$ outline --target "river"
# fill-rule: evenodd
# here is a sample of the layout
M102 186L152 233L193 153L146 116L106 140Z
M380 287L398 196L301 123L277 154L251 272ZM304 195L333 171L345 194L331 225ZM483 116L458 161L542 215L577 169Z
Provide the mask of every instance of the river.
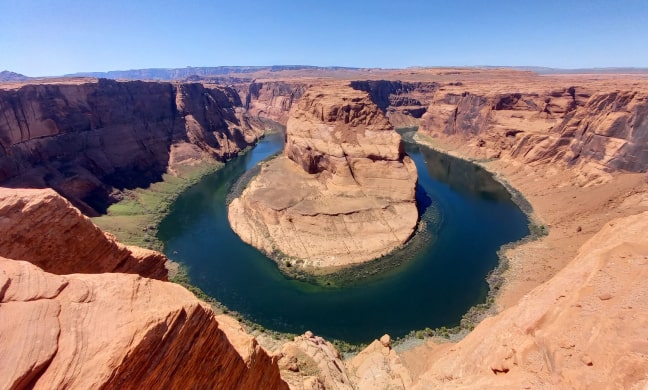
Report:
M416 164L419 175L417 200L426 228L417 235L415 243L394 255L407 260L400 266L341 287L320 286L288 278L279 272L274 262L252 247L242 242L229 226L225 199L232 185L243 173L282 149L284 140L283 133L274 133L265 137L249 152L228 162L224 168L208 176L179 196L159 228L159 238L165 245L165 255L186 267L192 283L227 306L266 328L284 332L299 333L310 330L319 335L355 343L371 341L385 333L397 338L417 329L455 326L470 307L485 301L488 291L486 275L498 265L497 250L504 244L518 240L529 234L527 217L514 203L505 188L480 167L407 141L406 150Z

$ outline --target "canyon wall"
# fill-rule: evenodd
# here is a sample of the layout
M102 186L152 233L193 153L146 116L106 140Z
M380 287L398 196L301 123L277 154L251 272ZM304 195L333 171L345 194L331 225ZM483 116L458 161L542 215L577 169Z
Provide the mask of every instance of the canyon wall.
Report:
M573 86L551 91L497 94L482 91L455 93L451 92L437 93L420 120L420 132L439 139L465 143L471 150L470 154L487 158L505 158L524 163L561 164L567 167L575 167L591 180L603 174L616 171L645 172L648 166L648 94L628 91L595 92L588 88Z
M294 81L271 81L269 82L255 82L239 84L234 87L238 93L250 118L258 118L267 119L286 125L288 118L288 114L293 104L297 102L304 93L308 86L306 83Z
M398 128L418 127L418 121L426 111L426 108L435 92L439 88L439 84L434 82L406 82L395 80L368 80L366 81L352 81L350 84L353 88L364 91L369 93L372 99L387 116L391 124Z
M395 127L409 127L418 125L418 120L423 114L439 84L432 82L405 82L397 80L364 80L360 81L350 81L349 84L352 88L369 93L371 99L389 119ZM313 80L308 81L292 80L270 80L262 82L241 83L234 85L245 105L249 117L257 117L271 120L285 125L288 121L290 108L298 101L308 88L321 83L321 81Z
M459 76L456 81L409 82L394 80L351 80L350 85L355 89L367 92L395 127L419 127L421 133L469 150L469 154L479 158L506 158L523 164L536 163L558 163L568 167L576 167L583 172L585 181L591 181L603 174L616 171L646 172L648 163L648 93L640 89L633 91L630 85L602 83L600 87L594 82L565 81L551 78L541 79L527 78L518 83L506 79L501 82L462 82ZM246 103L257 115L266 116L280 123L286 123L290 107L303 92L306 83L270 81L262 84L261 92L245 94ZM243 87L237 87L240 94Z
M0 339L0 387L10 389L34 388L39 389L65 388L78 389L101 388L151 388L278 389L287 388L280 378L276 360L268 354L238 326L216 319L211 309L179 285L125 274L84 274L56 275L48 273L29 263L0 257Z
M207 88L200 84L176 84L133 81L121 82L101 79L51 84L29 84L14 88L0 89L0 183L6 186L42 188L53 188L90 216L105 212L107 206L119 197L119 191L125 188L145 187L152 182L161 180L162 174L173 170L176 165L193 164L203 159L225 160L234 156L242 149L255 142L264 130L248 124L238 93L229 87Z

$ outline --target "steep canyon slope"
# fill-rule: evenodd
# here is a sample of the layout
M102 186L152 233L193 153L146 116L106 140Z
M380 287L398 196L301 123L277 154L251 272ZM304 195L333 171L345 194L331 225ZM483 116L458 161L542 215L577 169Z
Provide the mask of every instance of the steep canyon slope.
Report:
M540 76L525 72L453 69L443 70L429 69L416 72L398 72L366 75L386 79L350 80L352 88L367 92L395 127L419 127L420 132L461 149L474 158L502 158L526 164L539 162L549 164L556 163L578 168L586 180L594 180L610 171L645 172L648 165L648 143L646 137L648 94L645 76L600 76L585 75L559 76ZM267 93L243 94L256 113L286 124L287 114L295 100L314 80L267 80L259 83ZM245 87L236 86L240 93Z
M29 261L45 271L56 274L117 272L138 274L146 277L167 280L166 257L157 252L137 247L121 245L110 233L104 233L67 201L51 189L38 190L34 189L9 189L0 187L0 256Z
M120 198L120 190L126 188L145 187L153 182L161 180L163 173L171 172L183 165L189 165L208 159L226 160L257 140L264 130L248 123L239 96L234 89L226 87L206 87L196 83L119 82L110 80L80 79L8 85L0 89L0 184L14 187L53 188L90 216L105 212L107 206Z

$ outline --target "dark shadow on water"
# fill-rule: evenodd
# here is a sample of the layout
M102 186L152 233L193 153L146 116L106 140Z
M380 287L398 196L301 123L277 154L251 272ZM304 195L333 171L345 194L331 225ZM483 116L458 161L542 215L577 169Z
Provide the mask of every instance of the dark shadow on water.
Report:
M491 174L482 168L470 162L450 156L426 147L420 147L419 149L425 161L425 165L430 176L435 180L447 183L452 190L468 195L495 201L506 201L511 199L509 192L498 182L493 179Z
M423 187L417 184L415 196L417 204L419 215L423 215L428 209L432 204L432 200Z

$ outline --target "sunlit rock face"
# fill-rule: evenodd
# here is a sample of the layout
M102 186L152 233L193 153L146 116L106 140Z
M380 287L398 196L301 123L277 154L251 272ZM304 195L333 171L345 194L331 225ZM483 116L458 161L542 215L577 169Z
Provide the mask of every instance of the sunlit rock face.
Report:
M230 223L243 240L268 253L278 252L301 261L296 263L317 267L341 266L368 261L386 254L405 243L414 232L418 219L415 197L417 174L413 161L404 153L401 138L394 130L383 113L366 92L356 90L346 85L337 84L314 87L308 90L291 111L287 124L286 146L283 155L265 164L260 173L238 199L230 203L229 214Z

